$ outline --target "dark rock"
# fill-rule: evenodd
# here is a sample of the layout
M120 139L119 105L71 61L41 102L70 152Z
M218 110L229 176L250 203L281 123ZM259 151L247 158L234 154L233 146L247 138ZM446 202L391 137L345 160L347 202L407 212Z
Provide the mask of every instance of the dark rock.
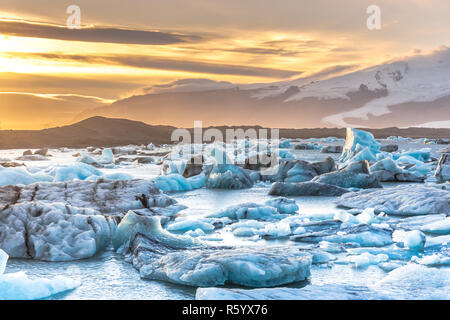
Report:
M187 178L198 175L202 172L203 168L204 159L203 155L194 155L188 160L184 169L183 174L182 172L183 177Z
M342 153L343 149L343 147L341 146L324 146L321 150L320 152L323 153Z
M387 145L383 145L380 147L380 151L389 152L389 153L398 151L399 148L398 145L393 144L389 144Z

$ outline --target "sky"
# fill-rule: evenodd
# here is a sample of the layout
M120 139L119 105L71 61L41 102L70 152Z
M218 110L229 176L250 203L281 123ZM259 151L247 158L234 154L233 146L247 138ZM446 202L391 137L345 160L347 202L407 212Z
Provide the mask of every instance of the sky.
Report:
M70 0L0 0L0 112L13 116L13 120L3 121L2 129L39 128L59 123L58 118L39 125L31 123L25 127L21 119L30 112L30 99L36 99L41 103L32 112L36 119L40 117L40 110L55 102L66 104L68 108L58 116L67 117L82 103L85 107L104 104L139 93L144 89L185 79L207 79L237 83L267 83L304 77L326 70L334 70L329 76L363 68L420 50L429 50L444 45L450 45L450 0L317 0L313 1L293 0L270 1L266 0ZM376 4L381 10L381 29L372 31L367 28L367 6ZM67 29L66 22L69 16L66 11L70 5L77 5L81 11L81 29Z

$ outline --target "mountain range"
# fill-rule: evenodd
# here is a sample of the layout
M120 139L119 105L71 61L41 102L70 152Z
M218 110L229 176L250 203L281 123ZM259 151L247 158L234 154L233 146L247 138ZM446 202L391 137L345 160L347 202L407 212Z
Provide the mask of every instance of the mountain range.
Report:
M51 148L67 147L72 148L81 148L90 146L103 147L109 147L132 144L139 145L153 143L158 145L171 143L171 136L176 127L168 126L153 126L142 122L125 119L113 119L96 116L71 125L40 130L0 130L0 149ZM394 128L368 129L377 138L386 138L390 136L400 136L416 138L426 137L431 138L450 138L450 129L418 128L408 128L402 129ZM341 138L345 138L346 132L344 128L286 129L279 130L279 138L323 138L332 136ZM214 128L219 129L225 138L225 130L236 127L219 126ZM248 127L238 127L244 130L251 128L262 129L258 126ZM188 129L193 135L193 128Z
M317 75L290 81L267 84L240 85L203 79L188 79L146 89L149 93L132 96L98 108L91 109L78 115L75 120L96 116L115 117L144 121L151 124L161 124L185 127L193 126L194 120L201 120L205 126L230 125L260 125L265 127L294 128L337 127L355 126L372 128L421 126L450 128L450 48L442 47L426 54L417 53L404 59L399 59L377 66L332 77Z

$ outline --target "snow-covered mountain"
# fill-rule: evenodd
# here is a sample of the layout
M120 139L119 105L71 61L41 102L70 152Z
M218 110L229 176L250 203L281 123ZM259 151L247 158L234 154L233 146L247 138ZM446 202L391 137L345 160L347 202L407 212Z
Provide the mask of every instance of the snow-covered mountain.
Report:
M164 124L191 127L194 120L202 120L205 125L259 125L273 127L328 127L345 126L374 127L440 125L448 126L450 118L450 47L441 47L429 53L421 53L373 67L326 79L318 75L289 81L267 84L240 85L199 79L178 81L170 84L147 88L148 94L140 95L117 101L110 106L96 109L80 116L80 118L98 115L113 117L123 117L155 124Z

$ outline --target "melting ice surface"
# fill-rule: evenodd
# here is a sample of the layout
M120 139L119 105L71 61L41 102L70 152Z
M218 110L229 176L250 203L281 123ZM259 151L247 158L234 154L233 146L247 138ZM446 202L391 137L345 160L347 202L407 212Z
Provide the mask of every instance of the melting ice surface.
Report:
M449 299L449 253L445 249L449 240L448 213L441 213L428 216L400 216L378 217L379 212L372 213L368 211L358 216L363 210L359 208L347 210L336 208L337 197L288 197L295 200L299 208L297 213L290 213L272 221L234 221L217 230L211 230L212 222L203 219L228 207L246 203L256 203L262 205L278 197L268 195L271 184L257 182L250 188L235 190L211 189L204 188L204 179L184 179L175 174L159 178L160 185L169 195L187 208L181 211L173 221L164 226L171 232L193 236L210 245L249 246L286 246L304 248L315 245L322 252L314 256L315 262L311 267L311 276L309 281L281 286L283 290L277 292L278 288L254 289L254 293L244 292L242 288L233 288L231 294L227 286L216 288L207 294L209 288L198 290L194 287L142 279L136 269L111 247L88 259L66 262L50 262L22 259L9 259L4 274L26 272L29 280L52 279L61 276L80 283L74 290L41 294L29 298L70 299L188 299L217 297L218 292L223 297L242 298L301 298L302 294L312 299ZM411 230L419 230L412 234L396 234L391 245L378 247L354 247L344 251L340 245L331 241L295 242L285 236L287 225L296 237L301 237L316 227L315 222L338 220L351 226L362 221L374 228L382 228L385 223ZM32 177L39 173L48 173L44 180L51 181L54 171L48 169L52 167L77 166L84 170L60 169L56 180L66 180L74 177L83 180L86 167L78 164L72 154L82 150L66 152L51 150L53 157L43 161L25 161ZM98 177L121 173L120 179L129 175L135 178L154 179L159 175L159 166L154 163L138 165L130 161L130 165L108 166L97 168L89 174ZM408 152L432 147L432 157L438 157L435 151L443 147L423 144L420 140L408 141L389 141L399 145L405 161L414 162L415 157L422 157L422 153ZM321 154L319 150L298 150L289 147L288 151L298 159L313 161L323 160L330 154ZM21 154L23 150L0 151L0 158L13 159ZM422 247L419 229L426 237L425 251L419 253L407 247ZM255 233L250 235L243 231L245 225L235 227L240 223L247 223ZM342 145L342 141L314 141L330 145ZM384 188L397 188L398 183L387 183ZM107 153L102 162L109 162L111 154ZM331 154L336 161L340 154ZM100 153L93 158L101 157Z

